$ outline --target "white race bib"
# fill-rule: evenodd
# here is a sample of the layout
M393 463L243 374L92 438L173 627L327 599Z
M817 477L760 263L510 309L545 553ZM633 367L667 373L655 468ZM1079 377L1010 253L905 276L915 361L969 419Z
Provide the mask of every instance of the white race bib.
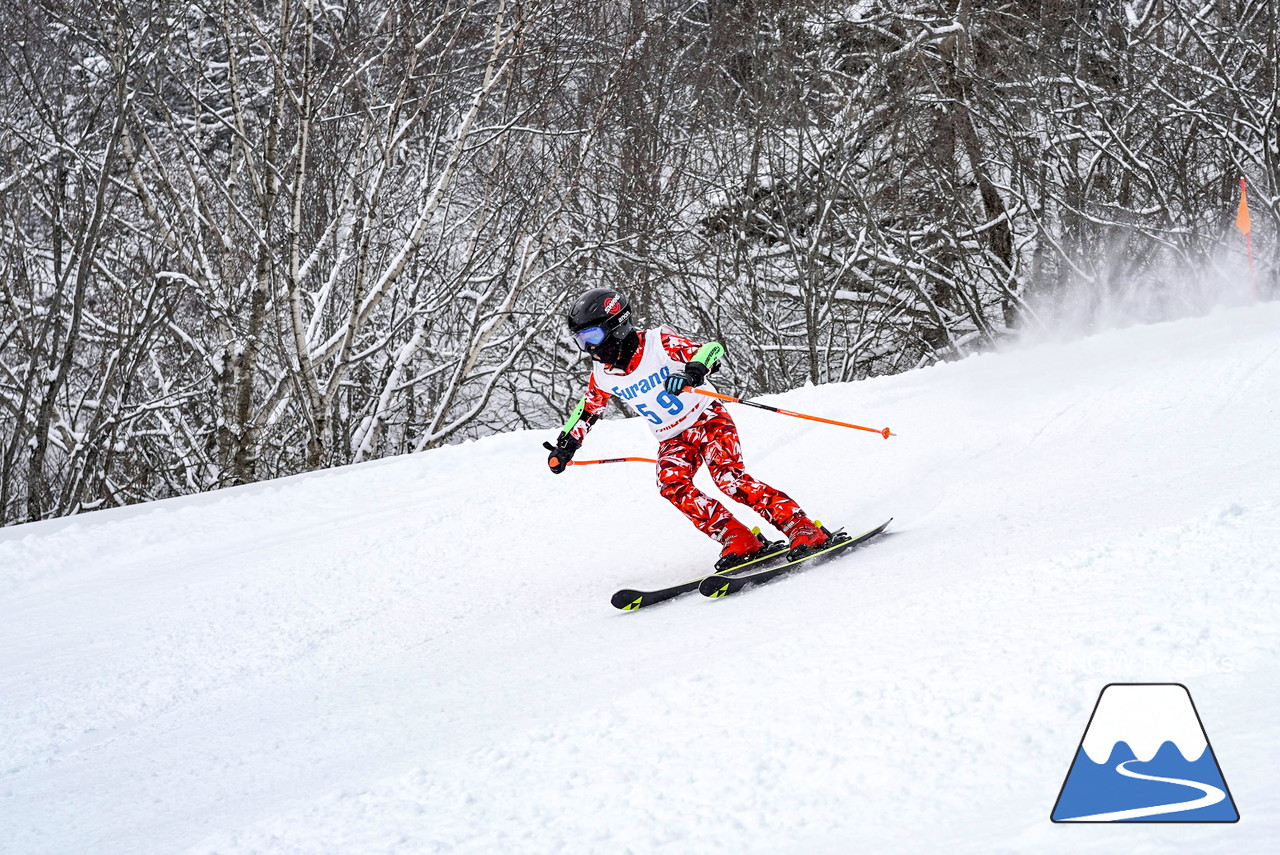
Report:
M687 387L685 392L677 396L666 391L663 384L669 375L683 370L685 364L670 357L662 344L662 332L673 333L669 328L661 327L645 332L644 349L640 363L633 372L623 375L606 372L602 363L596 363L592 369L596 385L623 401L627 406L646 419L654 436L660 440L675 436L694 423L714 399L694 393ZM705 382L701 387L714 392L714 387Z

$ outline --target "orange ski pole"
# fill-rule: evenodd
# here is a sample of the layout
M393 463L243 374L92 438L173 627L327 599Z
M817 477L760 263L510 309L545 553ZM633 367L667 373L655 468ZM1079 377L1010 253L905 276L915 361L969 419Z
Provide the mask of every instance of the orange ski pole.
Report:
M656 459L640 457L621 457L616 458L589 460L572 460L567 463L572 466L629 462L636 462L657 463Z
M695 388L691 391L707 396L730 402L754 407L780 414L878 434L887 439L894 435L888 427L881 429L872 428L838 421L791 411L756 402L745 400L728 395L701 389Z
M565 465L585 465L629 462L639 462L656 463L656 459L641 457L621 457L615 458L591 460L567 461ZM550 451L554 452L558 449L548 442L544 442L543 447ZM559 464L559 458L550 458L548 462L552 467Z

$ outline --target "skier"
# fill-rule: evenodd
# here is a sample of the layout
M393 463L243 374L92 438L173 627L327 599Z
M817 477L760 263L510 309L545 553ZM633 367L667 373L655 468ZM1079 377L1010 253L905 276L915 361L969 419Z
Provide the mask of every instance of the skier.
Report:
M715 341L701 345L664 326L642 332L633 328L628 300L613 289L599 288L588 291L573 304L566 319L578 347L592 357L593 365L587 392L563 427L554 446L544 443L549 450L548 465L553 473L562 473L613 395L648 420L651 431L659 441L657 468L658 491L700 530L723 545L717 571L748 562L765 548L763 542L720 503L701 492L692 481L704 460L717 487L729 497L754 509L787 536L791 550L808 550L825 544L829 535L812 521L788 495L752 477L745 471L736 427L724 405L711 397L693 394L681 396L688 387L714 388L705 381L716 369L725 349Z

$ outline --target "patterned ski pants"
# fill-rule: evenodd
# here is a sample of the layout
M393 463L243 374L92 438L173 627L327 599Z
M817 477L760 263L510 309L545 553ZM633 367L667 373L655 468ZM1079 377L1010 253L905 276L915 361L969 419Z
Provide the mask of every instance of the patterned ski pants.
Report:
M693 477L704 461L716 486L728 497L752 508L779 528L801 509L784 493L753 478L745 471L737 429L727 410L718 402L707 409L694 424L676 436L659 442L657 472L659 492L687 517L699 530L722 542L733 516L725 506L700 491L693 483Z

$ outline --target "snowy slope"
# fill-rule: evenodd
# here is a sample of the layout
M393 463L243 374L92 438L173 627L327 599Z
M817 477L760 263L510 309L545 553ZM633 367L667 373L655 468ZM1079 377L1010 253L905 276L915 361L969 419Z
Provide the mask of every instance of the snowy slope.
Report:
M829 523L864 527L894 515L892 535L846 559L719 602L690 598L631 614L607 605L613 589L675 581L713 560L716 549L657 496L650 466L629 464L546 473L540 433L512 434L414 456L199 496L0 530L0 853L528 853L1269 851L1280 836L1280 719L1280 303L998 354L861 383L796 390L773 403L896 431L892 440L737 408L749 468ZM1100 689L1112 681L1183 682L1189 687L1243 819L1236 825L1056 826L1047 819ZM630 419L600 424L582 454L609 456L653 450L642 423Z

